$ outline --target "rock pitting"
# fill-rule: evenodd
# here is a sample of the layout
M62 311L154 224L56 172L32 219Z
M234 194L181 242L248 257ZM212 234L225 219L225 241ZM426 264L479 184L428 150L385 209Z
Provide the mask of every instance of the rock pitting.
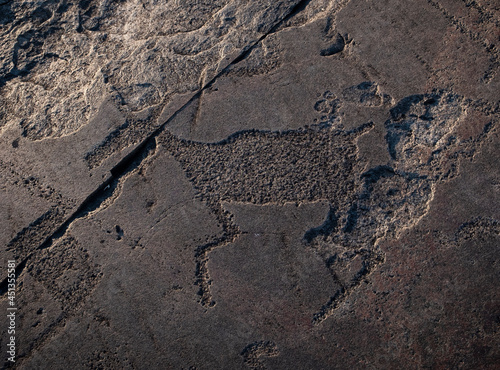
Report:
M83 368L254 369L437 368L494 369L500 364L499 227L499 69L498 36L500 9L494 1L419 0L411 3L348 0L266 1L0 1L0 148L1 308L8 313L0 331L4 368Z

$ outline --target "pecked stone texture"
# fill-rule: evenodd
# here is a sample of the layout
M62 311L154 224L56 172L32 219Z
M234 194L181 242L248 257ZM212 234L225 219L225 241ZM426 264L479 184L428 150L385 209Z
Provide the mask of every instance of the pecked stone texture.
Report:
M498 6L492 1L417 0L413 2L340 0L277 1L126 1L30 2L0 1L0 102L0 179L1 307L8 305L7 259L16 259L16 363L2 357L4 368L31 368L188 369L382 369L419 368L495 369L500 363L499 306L499 183ZM4 349L8 326L1 324L0 341Z

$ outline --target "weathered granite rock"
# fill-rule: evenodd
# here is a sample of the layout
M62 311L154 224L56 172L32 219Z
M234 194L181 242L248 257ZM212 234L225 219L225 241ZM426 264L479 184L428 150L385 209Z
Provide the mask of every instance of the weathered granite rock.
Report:
M136 1L24 2L0 1L0 38L5 46L0 53L0 183L2 310L9 302L6 259L16 259L16 364L3 357L7 368L89 368L256 369L435 368L494 369L500 364L499 203L499 8L494 1L360 1L356 0L236 1ZM0 328L1 348L6 347L8 325Z
M18 187L23 195L15 208L6 202L2 208L10 207L9 216L1 220L9 254L22 261L73 215L95 190L114 177L109 173L128 154L144 141L199 90L236 58L293 13L298 0L277 2L265 1L186 3L169 2L165 4L136 2L81 1L77 3L39 2L8 2L2 5L6 15L1 28L3 69L0 78L1 111L0 115L2 176ZM37 207L39 192L28 194L22 189L27 181L51 192L55 201L42 208ZM24 230L27 225L37 226L35 230ZM16 226L19 219L24 221L22 227ZM176 20L183 13L184 21ZM17 175L11 175L12 167Z

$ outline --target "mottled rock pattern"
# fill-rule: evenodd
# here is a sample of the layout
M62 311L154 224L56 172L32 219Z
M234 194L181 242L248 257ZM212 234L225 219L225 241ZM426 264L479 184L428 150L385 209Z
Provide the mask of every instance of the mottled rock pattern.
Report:
M17 348L15 365L2 358L6 368L85 368L260 369L433 368L494 369L500 364L499 225L500 174L499 169L499 6L493 1L401 0L373 1L344 0L270 1L18 1L0 0L0 179L1 307L8 305L6 260L16 259ZM6 326L1 324L0 341L4 350L8 338Z

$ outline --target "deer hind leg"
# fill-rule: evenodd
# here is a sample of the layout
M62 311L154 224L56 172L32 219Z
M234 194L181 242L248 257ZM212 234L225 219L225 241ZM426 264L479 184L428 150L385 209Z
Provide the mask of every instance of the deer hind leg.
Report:
M238 236L240 232L239 228L232 222L232 215L227 211L222 208L220 196L217 191L200 190L205 183L196 177L205 171L206 163L203 161L215 153L207 153L207 145L177 138L177 137L166 130L158 140L164 149L172 155L180 164L187 178L192 184L196 194L197 199L201 200L215 216L217 220L223 229L223 235L197 247L194 253L195 267L195 283L198 287L199 303L204 307L209 308L215 306L210 287L211 281L208 265L210 253L214 250L222 247L233 242Z
M210 287L211 285L211 280L208 267L209 255L215 249L223 247L234 242L235 240L241 233L239 229L232 221L232 215L223 209L218 201L216 207L210 207L217 217L223 228L223 234L222 236L203 245L198 246L195 251L195 262L196 266L195 275L195 283L199 288L198 292L199 298L199 302L203 307L210 308L214 307L216 303L212 295Z

